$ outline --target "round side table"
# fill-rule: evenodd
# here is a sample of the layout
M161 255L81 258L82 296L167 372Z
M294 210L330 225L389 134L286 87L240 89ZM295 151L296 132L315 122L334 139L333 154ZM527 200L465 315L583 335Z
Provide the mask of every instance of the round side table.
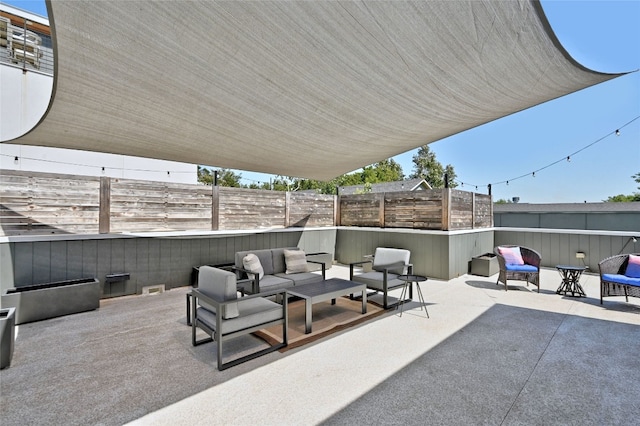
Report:
M556 292L558 294L564 293L566 295L571 292L571 296L586 297L586 294L579 281L581 274L588 268L584 267L581 267L565 265L557 265L556 267L560 274L562 279L562 281Z
M419 283L422 282L426 282L428 278L424 276L412 274L406 274L404 275L400 275L396 278L405 282L405 284L402 290L401 296L400 300L402 301L401 306L400 316L402 316L403 307L407 289L415 283L416 283L417 291L420 305L421 303L420 309L424 308L427 318L429 318L426 303L423 296Z

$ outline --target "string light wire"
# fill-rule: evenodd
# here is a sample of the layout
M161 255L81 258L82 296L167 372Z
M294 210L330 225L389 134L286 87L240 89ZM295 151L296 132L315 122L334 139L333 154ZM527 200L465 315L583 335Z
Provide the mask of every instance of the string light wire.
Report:
M613 135L619 136L621 130L640 118L639 115L628 122L609 133L592 142L578 150L555 161L531 172L526 173L516 177L507 179L489 184L492 186L503 184L509 185L510 182L530 176L535 177L539 172L562 162L570 162L570 158L609 137ZM455 181L461 184L474 185L479 186L468 182L463 182L456 179Z

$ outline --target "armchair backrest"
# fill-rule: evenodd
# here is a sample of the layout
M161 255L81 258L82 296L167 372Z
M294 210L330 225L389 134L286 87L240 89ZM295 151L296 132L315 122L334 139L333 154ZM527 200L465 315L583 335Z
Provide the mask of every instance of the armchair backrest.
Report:
M390 272L398 274L407 274L410 261L410 251L405 249L386 248L378 247L375 251L372 268L375 270L383 269L387 265L401 263L401 266L389 269Z
M199 267L198 286L199 290L206 295L218 301L223 302L229 301L237 299L237 294L236 275L232 272L209 266L203 266ZM223 306L222 319L229 319L239 316L238 306L237 303L231 303ZM217 314L215 307L201 300L200 305L206 309Z

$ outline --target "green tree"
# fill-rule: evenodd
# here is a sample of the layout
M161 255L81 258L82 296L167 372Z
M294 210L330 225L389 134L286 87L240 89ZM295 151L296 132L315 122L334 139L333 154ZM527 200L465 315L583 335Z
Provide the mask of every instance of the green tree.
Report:
M404 176L401 165L391 158L390 158L363 168L361 174L360 182L355 184L367 183L370 184L374 183L399 181L404 179Z
M437 159L435 153L431 151L428 145L424 145L419 148L417 153L413 156L414 170L410 177L413 178L421 178L430 184L432 188L444 188L444 176L445 172L448 173L449 185L452 189L458 185L455 181L456 175L452 165L447 165L445 169Z
M613 196L608 197L604 202L636 202L640 201L640 185L637 188L639 191L629 195L620 194ZM640 176L640 172L630 177L632 177L636 183L640 184Z
M219 169L218 172L218 186L235 187L242 187L240 182L241 178L241 174L232 171L228 169ZM202 166L197 166L197 175L198 182L202 183L206 185L213 185L215 172L209 168Z

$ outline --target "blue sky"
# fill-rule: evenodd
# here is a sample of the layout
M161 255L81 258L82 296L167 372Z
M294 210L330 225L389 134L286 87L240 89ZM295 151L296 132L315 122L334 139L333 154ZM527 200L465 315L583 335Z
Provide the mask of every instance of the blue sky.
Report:
M597 202L617 194L630 194L639 190L631 175L640 173L640 118L634 121L640 114L640 72L635 72L577 92L430 144L432 150L443 165L453 165L463 189L487 193L487 184L491 183L494 200L520 197L520 202L535 203L578 202ZM615 1L543 0L542 5L553 29L566 50L582 65L596 71L612 73L640 70L640 0ZM6 3L43 15L47 13L43 1L1 0ZM414 150L394 157L408 176L412 171ZM240 171L244 184L253 181L269 182L270 175ZM620 129L620 136L614 136L615 129ZM571 155L571 161L563 160Z

